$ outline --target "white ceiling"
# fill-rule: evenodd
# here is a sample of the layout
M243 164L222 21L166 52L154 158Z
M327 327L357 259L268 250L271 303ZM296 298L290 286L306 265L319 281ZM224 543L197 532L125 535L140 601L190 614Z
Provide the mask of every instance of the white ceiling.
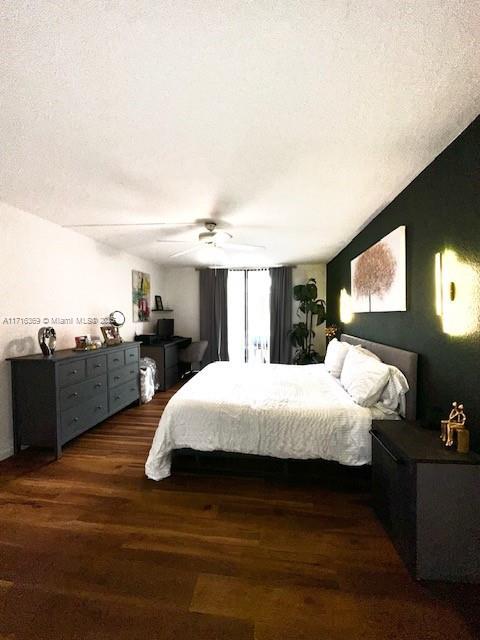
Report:
M247 257L235 253L236 263L278 264L329 260L471 122L479 111L480 81L480 3L473 0L369 0L253 1L171 0L2 0L0 11L0 200L60 224L121 222L186 221L217 216L229 223L235 241L266 245L267 250ZM196 238L197 230L134 229L85 229L86 234L139 255L171 264L196 264L196 257L169 260L169 255L187 245L161 245L155 239Z

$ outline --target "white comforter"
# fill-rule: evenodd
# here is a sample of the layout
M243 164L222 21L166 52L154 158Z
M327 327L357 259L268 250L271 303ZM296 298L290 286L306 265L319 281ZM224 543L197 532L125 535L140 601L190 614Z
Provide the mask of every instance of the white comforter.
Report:
M145 467L146 476L158 481L170 475L171 450L185 447L203 451L217 450L287 458L335 460L346 465L361 465L371 462L371 442L369 432L372 419L371 411L356 404L341 386L337 380L328 373L323 365L292 366L282 365L236 365L226 362L217 362L209 365L178 391L168 403L159 423Z

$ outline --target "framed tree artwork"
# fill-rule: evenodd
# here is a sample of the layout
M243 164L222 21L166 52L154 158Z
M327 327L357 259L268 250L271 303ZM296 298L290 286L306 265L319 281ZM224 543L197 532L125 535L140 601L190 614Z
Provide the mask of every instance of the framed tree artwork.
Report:
M368 312L406 311L406 226L400 226L357 257L351 263L351 288L353 312Z
M132 291L133 313L133 322L144 322L150 320L150 313L151 309L150 304L150 275L140 271L132 270Z

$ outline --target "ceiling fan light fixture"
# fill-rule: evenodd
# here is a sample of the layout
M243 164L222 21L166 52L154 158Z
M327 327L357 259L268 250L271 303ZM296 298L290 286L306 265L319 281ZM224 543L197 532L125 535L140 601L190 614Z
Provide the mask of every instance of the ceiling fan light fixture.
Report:
M222 245L232 238L232 235L224 231L208 230L208 231L200 233L198 237L199 241L206 244L211 244Z
M222 248L217 246L214 244L210 244L200 248L197 254L198 259L204 264L211 266L215 266L225 264L227 257L226 252Z

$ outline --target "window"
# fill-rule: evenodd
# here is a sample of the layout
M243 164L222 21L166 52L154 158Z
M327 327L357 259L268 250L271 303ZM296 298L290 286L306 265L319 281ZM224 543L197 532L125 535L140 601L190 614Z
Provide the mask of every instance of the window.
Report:
M228 338L229 358L231 362L246 362L269 363L270 323L270 293L271 279L268 269L260 269L258 270L229 270L228 277Z

